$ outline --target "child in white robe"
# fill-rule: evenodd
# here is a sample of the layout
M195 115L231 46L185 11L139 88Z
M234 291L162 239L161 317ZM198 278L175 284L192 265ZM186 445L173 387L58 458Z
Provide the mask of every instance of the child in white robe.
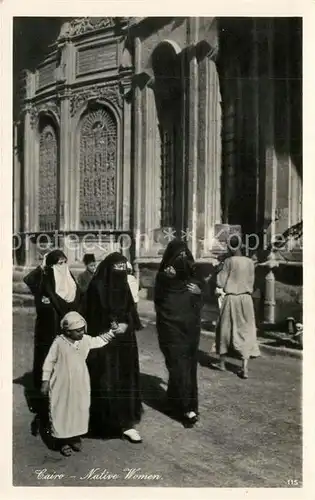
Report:
M44 362L42 377L42 394L49 397L51 435L59 446L61 453L66 456L70 456L73 451L82 451L81 436L88 432L90 400L90 379L86 363L86 359L91 349L104 347L115 338L116 333L121 333L125 325L120 325L115 331L111 330L96 337L86 335L86 323L83 317L75 311L66 314L61 322L62 334L55 339Z

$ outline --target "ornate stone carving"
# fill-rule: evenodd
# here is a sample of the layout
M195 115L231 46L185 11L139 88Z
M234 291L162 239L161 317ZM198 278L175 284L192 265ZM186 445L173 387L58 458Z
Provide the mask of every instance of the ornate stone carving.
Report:
M116 178L117 156L117 124L113 115L108 111L102 108L93 111L89 111L82 119L80 130L80 214L81 228L86 230L93 229L114 229L116 222Z
M50 101L48 102L42 103L29 107L30 114L31 116L31 127L33 128L37 127L39 114L42 112L46 112L47 113L52 112L59 120L60 116L60 111L59 106L54 102Z
M76 18L68 22L63 25L59 36L59 40L63 38L71 37L84 34L85 33L113 27L115 26L115 18L109 17L79 17L81 18Z
M114 86L95 86L87 88L72 95L70 108L71 116L74 116L79 108L86 102L90 100L100 100L104 99L114 104L119 107L121 107L123 103L123 99L119 90L118 84Z
M40 231L51 231L57 229L57 173L58 151L58 143L55 129L49 121L43 127L40 134L39 157L39 225Z

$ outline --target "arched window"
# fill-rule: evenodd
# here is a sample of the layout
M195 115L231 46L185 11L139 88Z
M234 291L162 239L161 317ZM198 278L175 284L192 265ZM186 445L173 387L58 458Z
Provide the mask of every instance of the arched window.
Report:
M54 123L50 118L45 116L40 119L39 128L40 139L39 140L39 227L40 231L52 231L58 228L58 212L57 208L58 200L58 175L59 149L56 129Z
M116 196L117 180L116 176L117 166L117 123L115 118L109 110L101 107L89 111L83 116L80 129L80 221L81 229L114 229L116 225Z

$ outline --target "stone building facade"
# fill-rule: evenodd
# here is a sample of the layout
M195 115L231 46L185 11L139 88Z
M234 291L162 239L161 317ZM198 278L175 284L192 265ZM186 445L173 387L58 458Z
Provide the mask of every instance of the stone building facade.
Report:
M257 255L263 275L261 288L265 304L265 319L274 321L278 269L285 269L285 274L301 274L301 253L282 248L273 249L271 244L276 234L288 234L290 228L299 230L302 218L301 20L292 18L81 18L45 20L47 31L42 33L43 54L32 60L28 51L22 56L23 34L27 21L16 20L16 72L25 68L21 99L16 98L15 114L14 189L14 231L22 243L14 255L16 265L34 265L45 245L64 247L73 267L80 266L84 251L94 251L100 259L109 251L119 247L134 263L145 287L149 285L169 234L176 233L186 238L197 261L206 268L216 256L217 243L213 236L220 224L239 226L244 234L256 234L260 240Z

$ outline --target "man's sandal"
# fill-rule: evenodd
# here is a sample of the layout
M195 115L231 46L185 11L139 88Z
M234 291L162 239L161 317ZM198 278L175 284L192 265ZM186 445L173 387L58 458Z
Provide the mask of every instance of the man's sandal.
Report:
M246 379L248 379L248 372L244 372L244 370L242 369L237 372L238 377L245 380Z

